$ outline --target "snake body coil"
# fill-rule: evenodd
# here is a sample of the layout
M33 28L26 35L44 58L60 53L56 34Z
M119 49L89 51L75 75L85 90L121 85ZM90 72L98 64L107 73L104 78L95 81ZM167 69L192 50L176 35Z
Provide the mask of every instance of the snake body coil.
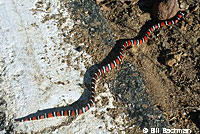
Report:
M35 120L60 116L72 116L79 115L86 112L87 111L94 105L95 99L95 86L96 82L102 74L103 74L111 70L121 62L124 56L123 54L127 47L132 46L138 46L145 42L152 32L161 27L169 25L178 23L180 20L184 15L184 13L180 11L171 19L159 22L151 27L147 30L143 37L135 40L129 39L124 41L121 45L121 47L119 53L117 54L115 59L98 69L97 70L92 78L91 87L91 96L89 100L86 104L86 105L79 108L68 110L63 109L55 111L48 111L48 109L45 113L39 114L36 113L20 118L14 120L20 122Z

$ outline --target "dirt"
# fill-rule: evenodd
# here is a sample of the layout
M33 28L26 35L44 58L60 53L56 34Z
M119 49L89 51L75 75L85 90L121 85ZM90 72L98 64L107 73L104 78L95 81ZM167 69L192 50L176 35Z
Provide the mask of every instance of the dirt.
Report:
M143 44L141 48L132 48L127 51L126 60L134 64L139 71L142 74L146 84L146 88L155 106L162 112L169 123L171 128L186 128L191 129L193 133L199 133L200 125L200 53L200 32L199 3L196 1L187 0L183 2L181 0L180 4L185 6L187 14L182 21L177 25L163 28L153 33L147 42ZM149 13L144 13L137 4L141 1L136 2L126 1L104 0L97 4L101 7L103 15L106 19L108 21L112 34L116 40L121 39L127 39L135 37L140 31L145 22L151 19Z
M119 117L120 113L125 112L128 116L124 120L126 129L124 130L127 134L132 132L141 133L144 127L155 127L156 123L150 121L155 118L147 119L149 122L145 124L139 123L139 117L135 115L140 113L131 106L131 110L124 105L132 104L134 100L139 103L145 102L144 106L139 106L135 102L134 106L138 106L140 111L144 107L143 111L141 112L148 111L148 106L150 112L145 114L155 115L158 120L163 122L156 127L161 128L166 127L166 128L189 129L194 133L200 133L200 50L200 20L199 16L200 10L198 0L180 0L179 2L182 10L186 11L187 14L181 22L172 26L167 26L155 31L150 37L147 42L143 43L141 47L133 47L127 50L125 54L124 63L112 71L102 77L102 78L97 86L97 94L104 92L103 85L108 84L115 98L117 109L108 109L108 110L113 118ZM79 19L84 22L85 29L84 27L80 25L76 25L77 29L71 32L76 34L75 37L78 37L77 44L81 41L85 43L83 50L89 53L93 57L93 61L97 64L101 62L110 52L115 45L115 41L122 39L130 39L135 37L143 32L143 27L147 27L151 24L156 22L151 18L150 10L151 6L145 4L145 0L135 1L117 0L95 0L96 4L100 7L104 19L101 18L97 19L102 14L98 12L98 7L87 7L85 3L82 11L78 12L74 11L74 19L79 23ZM139 87L143 87L143 89L137 91L137 86L131 86L127 88L128 83L132 83L134 85L140 83ZM132 90L141 94L139 99L134 99L133 95L137 96L139 94L134 94ZM131 76L131 77L131 81L123 81L123 79L128 80L130 79L125 76ZM84 29L81 33L76 33L79 29ZM130 128L135 124L137 125L134 129ZM116 84L121 82L123 86L119 88L120 84ZM138 102L140 98L146 101ZM143 115L143 122L145 122L145 117ZM106 105L106 98L105 100L103 105ZM91 16L95 14L99 14L96 16ZM81 20L86 17L86 20ZM118 96L123 96L122 99ZM132 75L138 74L133 77L132 76ZM129 70L130 73L126 74ZM132 99L132 102L128 102ZM136 71L131 71L131 69ZM137 81L143 79L139 82Z

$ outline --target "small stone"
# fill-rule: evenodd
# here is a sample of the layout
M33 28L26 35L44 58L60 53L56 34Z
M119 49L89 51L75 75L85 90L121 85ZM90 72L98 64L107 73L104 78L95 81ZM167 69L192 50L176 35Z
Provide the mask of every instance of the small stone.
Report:
M182 60L181 59L181 55L179 53L178 55L174 55L174 58L178 61Z
M183 54L184 58L185 57L189 55L186 53Z
M193 13L194 12L198 11L199 7L198 5L193 9Z
M96 0L96 3L99 4L105 0Z
M185 3L181 3L180 6L181 9L186 9L186 4Z
M75 48L76 51L81 52L82 51L82 47L80 46L79 46Z
M195 25L193 29L195 30L193 31L197 31L200 27L200 24L196 24L198 25Z
M183 24L181 27L181 30L186 31L187 31L187 29Z
M188 23L191 27L193 23L194 22L190 21Z
M172 59L168 60L166 64L171 67L177 62L176 59Z
M180 10L179 5L177 0L155 0L155 2L153 6L153 17L156 19L160 20L164 20L169 19L176 15L179 10Z
M145 13L143 14L139 17L140 21L140 22L144 22L145 24L145 21L150 19L150 14L149 13Z

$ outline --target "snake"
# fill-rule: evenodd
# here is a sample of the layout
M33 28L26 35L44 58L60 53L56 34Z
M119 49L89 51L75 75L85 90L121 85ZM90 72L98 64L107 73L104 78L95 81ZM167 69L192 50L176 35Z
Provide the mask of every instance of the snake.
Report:
M96 70L93 74L93 76L91 82L91 87L90 85L91 93L90 97L88 100L86 104L78 108L68 109L63 108L56 110L46 110L45 112L41 113L34 113L24 117L15 119L16 122L23 122L28 121L37 120L54 117L63 116L76 116L84 113L88 111L95 103L95 86L97 82L97 81L100 77L102 75L107 72L111 70L121 63L124 56L124 52L128 47L135 46L139 46L145 42L147 40L151 33L160 28L164 26L172 25L178 23L185 14L186 13L182 11L178 11L176 15L172 18L167 20L163 20L156 23L149 28L144 33L142 37L135 39L129 39L123 40L123 41L120 45L120 51L116 54L115 58L108 63L96 69Z

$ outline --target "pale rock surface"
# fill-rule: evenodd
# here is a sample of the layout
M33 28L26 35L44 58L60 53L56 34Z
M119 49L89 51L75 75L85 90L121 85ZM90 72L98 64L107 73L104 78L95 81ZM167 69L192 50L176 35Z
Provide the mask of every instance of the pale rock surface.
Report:
M100 134L109 133L104 122L96 117L90 112L94 110L94 107L88 112L78 117L69 124L65 124L69 118L67 117L51 118L37 121L33 121L22 123L16 123L13 119L22 117L35 112L38 110L68 105L79 99L84 90L78 84L83 83L83 77L80 73L87 71L83 63L86 62L92 65L91 56L84 52L79 52L75 50L73 44L67 44L63 42L63 37L59 36L63 32L59 30L57 23L61 14L67 21L61 26L67 26L65 33L67 36L69 31L73 28L74 22L70 18L70 14L67 9L62 8L63 1L59 0L36 1L28 0L0 0L0 51L1 71L3 67L4 82L2 84L3 89L7 95L3 96L7 103L7 111L5 111L7 116L6 121L13 123L15 133L60 133L58 134L67 133L93 133L97 132ZM36 3L39 2L43 3L44 7L39 7ZM49 19L44 18L48 16L55 16ZM65 84L55 84L60 81ZM62 60L67 61L69 62L62 62ZM107 127L114 127L111 125ZM3 134L6 131L2 131Z

